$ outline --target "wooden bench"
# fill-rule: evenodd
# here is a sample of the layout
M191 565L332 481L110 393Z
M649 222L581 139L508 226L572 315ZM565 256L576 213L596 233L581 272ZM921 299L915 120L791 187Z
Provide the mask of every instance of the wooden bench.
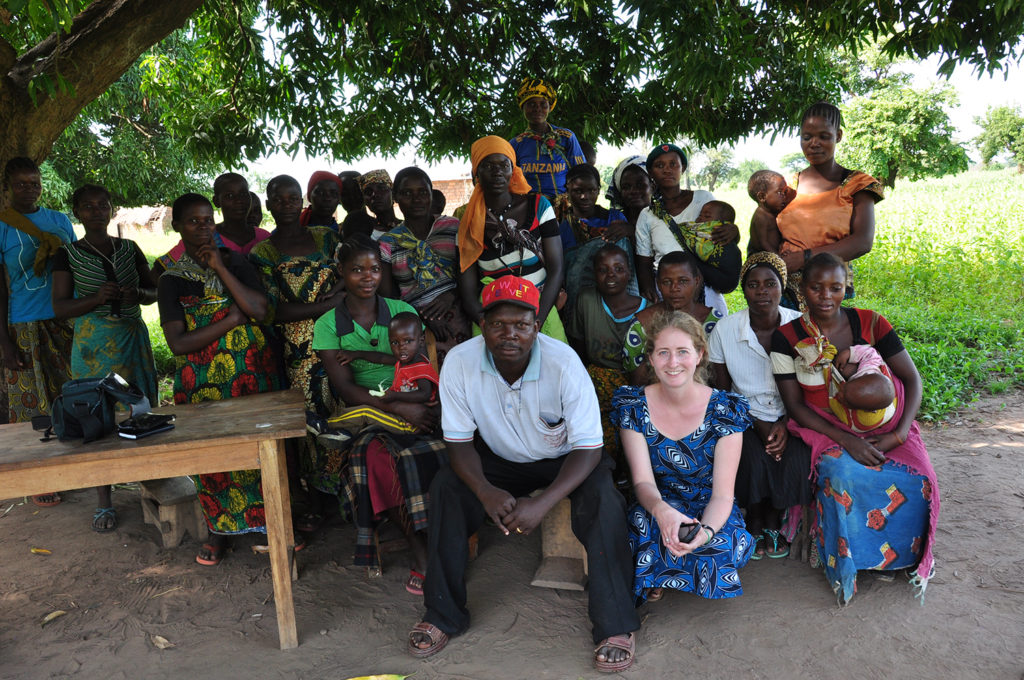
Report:
M587 582L588 570L587 559L585 549L572 532L571 525L571 504L569 498L563 498L544 518L541 525L542 539L542 560L531 582L533 586L583 591Z
M143 514L145 522L156 526L160 534L163 548L178 547L187 531L196 540L202 542L208 538L208 528L192 481L186 477L174 477L140 482L141 499Z

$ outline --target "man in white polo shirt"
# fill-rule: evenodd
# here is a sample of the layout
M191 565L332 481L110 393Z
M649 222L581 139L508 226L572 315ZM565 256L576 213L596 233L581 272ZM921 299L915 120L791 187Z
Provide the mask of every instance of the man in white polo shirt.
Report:
M555 504L568 495L572 504L572 530L587 550L589 573L589 611L596 645L595 662L599 670L616 671L630 667L635 653L635 634L640 625L631 591L633 565L627 539L624 499L613 486L610 460L602 453L602 431L596 394L585 368L570 346L539 333L536 321L540 295L535 286L524 278L505 276L483 288L483 334L453 348L447 355L439 378L443 430L451 465L439 472L431 486L427 574L424 587L426 616L410 633L409 650L416 657L427 657L441 650L452 636L463 633L469 625L464 576L468 557L467 541L488 515L507 536L531 533ZM529 494L543 488L535 498Z

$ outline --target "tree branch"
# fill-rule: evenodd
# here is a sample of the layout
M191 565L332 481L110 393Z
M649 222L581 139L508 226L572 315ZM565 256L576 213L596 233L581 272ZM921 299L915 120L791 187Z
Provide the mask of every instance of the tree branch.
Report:
M70 123L86 104L98 97L131 66L144 51L184 24L192 13L201 5L203 0L96 0L74 19L70 31L59 39L53 34L21 56L11 72L12 83L22 92L20 107L22 115L34 119L35 125L28 126L27 150L35 157L45 156L56 137ZM71 94L59 92L54 96L37 95L38 106L34 108L27 94L28 83L38 75L61 76L73 90Z
M127 123L148 139L152 139L155 135L145 129L145 128L129 117L118 112L114 112L112 117L120 119Z

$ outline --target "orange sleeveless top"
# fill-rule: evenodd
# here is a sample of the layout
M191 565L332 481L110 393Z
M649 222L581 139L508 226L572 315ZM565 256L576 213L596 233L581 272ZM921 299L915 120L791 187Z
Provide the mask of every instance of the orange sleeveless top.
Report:
M780 253L799 251L836 242L850 235L854 195L860 191L869 191L877 202L884 198L882 184L864 172L852 171L836 188L818 193L797 195L777 217L777 224L783 239ZM799 173L793 185L798 186Z

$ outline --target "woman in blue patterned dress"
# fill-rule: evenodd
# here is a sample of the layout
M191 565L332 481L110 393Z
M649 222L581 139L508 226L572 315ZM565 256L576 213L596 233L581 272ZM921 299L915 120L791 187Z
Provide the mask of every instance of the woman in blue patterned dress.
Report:
M708 364L706 337L699 323L687 314L675 311L659 314L651 323L647 354L658 382L644 387L622 386L613 399L612 421L618 426L638 501L628 512L629 537L636 561L634 589L638 602L661 599L663 588L671 588L713 599L735 597L743 594L737 570L748 562L755 544L734 501L734 483L740 457L742 434L750 425L747 401L739 395L711 389L704 382ZM686 543L681 539L692 531L696 534Z

